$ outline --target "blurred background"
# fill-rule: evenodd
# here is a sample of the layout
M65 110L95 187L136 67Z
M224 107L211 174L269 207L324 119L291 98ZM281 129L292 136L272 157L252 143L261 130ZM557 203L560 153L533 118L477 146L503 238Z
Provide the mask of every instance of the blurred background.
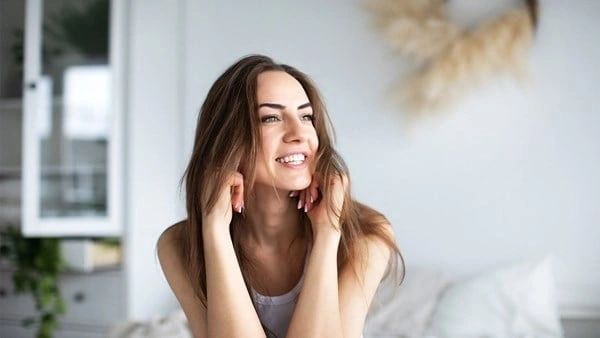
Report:
M384 213L392 223L407 266L442 270L453 278L471 276L491 268L538 257L552 256L556 306L566 337L600 337L600 113L597 84L600 73L600 2L591 0L567 1L541 0L539 22L527 60L529 76L524 84L505 76L491 77L441 114L407 123L407 109L390 99L390 90L417 66L394 51L372 25L372 14L358 1L232 1L0 0L0 224L3 252L0 268L0 337L31 337L41 327L61 323L55 337L104 337L113 325L127 321L147 322L168 315L179 308L163 276L155 254L156 239L165 228L185 217L184 198L177 186L191 152L198 111L212 82L231 64L246 54L260 53L296 67L311 76L323 94L337 134L337 147L350 167L354 197ZM450 19L465 26L474 26L522 3L510 0L476 1L456 0L446 2ZM45 317L35 310L36 301L48 311ZM61 306L53 283L57 283L65 303ZM32 326L22 327L23 319L31 317Z

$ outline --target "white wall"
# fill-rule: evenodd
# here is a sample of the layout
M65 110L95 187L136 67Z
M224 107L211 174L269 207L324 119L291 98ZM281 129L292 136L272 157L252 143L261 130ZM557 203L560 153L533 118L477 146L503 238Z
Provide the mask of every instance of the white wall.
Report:
M591 0L571 2L542 0L540 26L530 61L532 78L529 87L519 87L509 79L500 77L472 93L451 114L427 121L409 130L402 122L403 109L385 100L387 89L411 66L393 53L371 27L369 14L361 9L358 1L264 1L260 3L226 0L222 1L184 1L184 77L179 84L184 92L183 148L179 153L184 161L190 153L198 110L211 84L226 67L245 54L264 53L282 62L296 66L312 76L323 92L338 135L338 147L350 166L356 197L384 212L392 221L408 264L428 264L442 267L453 273L462 274L518 258L553 253L556 259L561 308L565 316L579 309L600 312L600 251L597 245L600 235L600 157L600 112L598 108L596 79L600 78L600 22L593 20L600 11L600 2ZM495 1L492 8L462 0L450 2L453 16L461 22L476 22L494 9L508 7L507 1ZM167 69L148 68L144 65L133 65L140 72L151 70L174 81ZM151 34L174 34L169 24L150 28ZM159 183L171 193L174 180ZM154 186L148 193L157 193Z
M181 151L181 94L183 83L181 75L182 35L180 21L182 14L182 1L155 1L136 0L129 2L128 39L127 93L126 126L126 158L127 176L125 180L127 199L125 210L126 222L124 237L125 241L125 259L127 307L126 311L128 319L146 320L161 314L168 308L175 308L177 304L164 278L155 254L155 246L159 235L167 226L174 223L177 217L178 198L177 181L182 172Z

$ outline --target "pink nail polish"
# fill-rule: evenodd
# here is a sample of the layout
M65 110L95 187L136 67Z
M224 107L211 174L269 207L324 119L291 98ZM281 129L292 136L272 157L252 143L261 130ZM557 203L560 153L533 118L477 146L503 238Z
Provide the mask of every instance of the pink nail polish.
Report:
M304 211L306 214L307 210L307 205L305 205L304 207Z

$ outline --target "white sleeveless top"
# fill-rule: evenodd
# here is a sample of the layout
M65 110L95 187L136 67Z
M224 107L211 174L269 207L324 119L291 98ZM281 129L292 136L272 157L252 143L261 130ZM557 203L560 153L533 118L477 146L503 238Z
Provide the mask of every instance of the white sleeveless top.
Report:
M300 292L302 287L307 265L309 253L312 245L309 242L309 246L306 251L302 276L296 285L292 288L293 289L282 295L276 296L266 296L259 293L252 288L251 289L252 294L257 306L257 311L262 323L279 338L285 338L290 321Z
M256 292L251 286L251 291L254 299L257 305L258 316L260 317L262 323L279 338L285 338L289 324L297 302L299 294L302 288L308 260L308 256L311 248L310 242L305 258L303 272L299 282L292 288L293 289L282 295L276 296L266 296Z

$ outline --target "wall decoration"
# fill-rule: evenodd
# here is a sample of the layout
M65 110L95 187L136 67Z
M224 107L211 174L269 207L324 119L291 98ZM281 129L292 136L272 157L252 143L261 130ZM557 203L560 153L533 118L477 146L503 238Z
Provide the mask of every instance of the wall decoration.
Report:
M418 70L410 75L394 90L394 94L406 107L410 112L418 115L447 108L470 88L497 73L510 73L521 79L526 74L525 58L531 46L538 19L538 4L536 0L525 0L523 6L512 9L476 27L468 29L450 21L447 15L447 1L441 0L366 0L365 7L373 13L376 27L386 41L401 55L418 64Z

